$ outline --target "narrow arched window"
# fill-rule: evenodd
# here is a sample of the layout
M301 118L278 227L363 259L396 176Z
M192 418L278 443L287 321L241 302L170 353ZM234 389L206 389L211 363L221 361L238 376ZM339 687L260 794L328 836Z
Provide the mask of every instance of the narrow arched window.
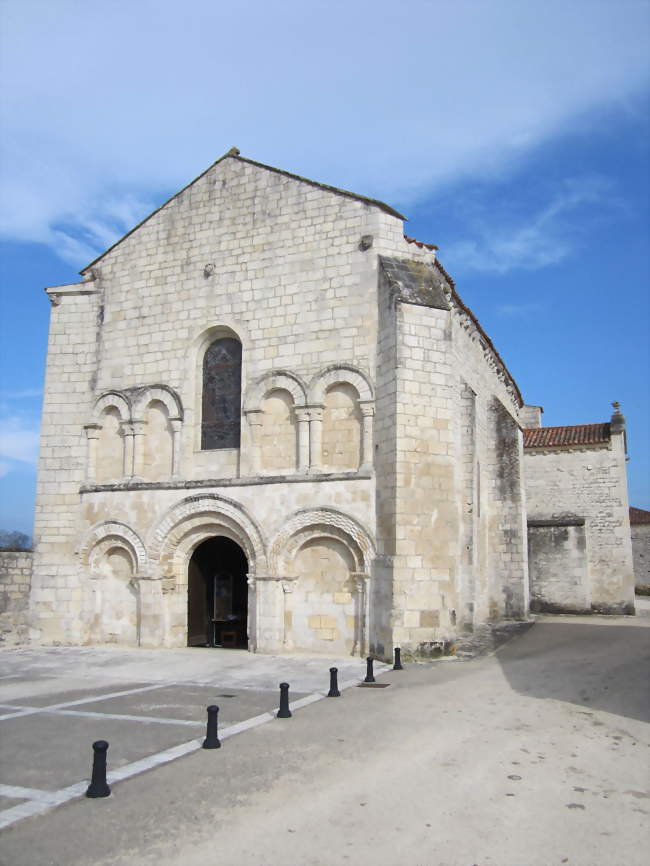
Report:
M236 338L224 337L216 340L208 347L203 360L202 416L201 445L202 450L240 448L241 395L241 367L242 349L241 344Z

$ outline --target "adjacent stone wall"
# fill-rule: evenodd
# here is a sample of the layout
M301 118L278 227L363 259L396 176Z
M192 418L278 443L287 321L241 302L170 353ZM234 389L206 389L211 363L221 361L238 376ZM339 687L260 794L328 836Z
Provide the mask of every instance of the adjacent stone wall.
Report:
M18 550L0 550L0 646L15 646L29 642L28 612L33 556L32 551Z
M535 525L576 525L576 517L584 520L587 569L582 573L577 564L577 552L570 553L569 538L563 544L570 556L568 567L562 564L561 558L545 556L545 563L539 564L531 553L531 591L538 605L544 601L555 605L554 599L564 599L570 612L583 605L597 613L634 613L634 587L626 479L624 433L613 433L609 445L549 449L545 451L526 449L525 462L526 496L529 521ZM551 599L545 598L544 588L551 585L553 580L556 588ZM566 585L560 592L556 583L566 578ZM548 546L536 544L535 550L548 550ZM580 587L575 582L580 573L584 576ZM534 528L531 538L539 531ZM552 567L555 572L551 575L548 570ZM576 535L577 529L568 533Z
M559 612L590 613L590 604L584 518L558 520L554 522L530 521L528 528L529 569L531 592L531 612Z
M631 535L633 558L633 562L636 592L642 591L646 595L650 595L650 523L631 525Z

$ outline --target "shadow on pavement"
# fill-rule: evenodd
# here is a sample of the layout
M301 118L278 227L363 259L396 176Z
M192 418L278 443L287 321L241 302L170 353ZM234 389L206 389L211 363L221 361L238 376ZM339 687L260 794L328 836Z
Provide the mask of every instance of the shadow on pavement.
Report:
M650 655L650 628L631 624L617 625L579 622L553 623L539 622L524 635L501 648L496 656L511 687L518 693L542 699L551 699L569 702L586 708L599 710L646 722L650 721L650 692L648 678Z

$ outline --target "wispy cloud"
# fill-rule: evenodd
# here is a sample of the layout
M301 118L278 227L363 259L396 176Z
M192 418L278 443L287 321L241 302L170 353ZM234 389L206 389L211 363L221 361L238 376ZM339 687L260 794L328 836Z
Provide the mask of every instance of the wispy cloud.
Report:
M611 208L618 206L609 181L604 177L587 176L566 179L561 187L555 190L548 200L530 212L528 202L522 202L514 214L510 205L507 211L500 211L498 203L478 207L467 220L473 235L450 245L444 251L445 261L460 271L488 272L502 274L515 270L536 270L559 263L568 257L590 227L591 216L585 215L579 220L574 218L577 213L588 206L607 200Z
M33 398L42 396L43 392L41 388L31 388L14 391L2 391L2 397L7 400Z
M37 427L28 423L23 418L16 416L11 416L0 419L0 458L6 466L8 460L35 465L38 453L39 435Z
M81 266L144 215L150 204L176 189L235 143L245 155L404 206L452 182L507 170L552 137L589 122L590 112L605 106L632 106L647 82L647 4L633 0L596 3L591 0L507 0L439 2L412 0L404 9L390 0L324 0L243 1L237 4L216 4L211 0L187 0L181 7L172 0L80 4L74 0L5 0L0 60L4 85L1 195L8 218L0 226L0 236L49 244L65 259ZM505 238L503 254L516 260L519 246L533 247L535 236ZM559 254L556 246L538 253L542 260ZM120 44L120 63L114 62L116 44ZM550 40L545 22L554 22Z
M523 303L521 304L504 304L499 306L496 311L498 315L503 317L522 318L540 312L542 308L541 304L531 303Z

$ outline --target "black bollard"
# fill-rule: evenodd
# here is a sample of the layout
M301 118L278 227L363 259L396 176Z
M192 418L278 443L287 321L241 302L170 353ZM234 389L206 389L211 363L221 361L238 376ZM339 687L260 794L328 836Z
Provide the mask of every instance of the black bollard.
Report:
M203 742L202 748L207 749L217 749L221 747L221 744L218 738L218 717L219 707L215 705L207 706L208 719L207 724L206 737Z
M289 708L289 683L280 683L280 703L279 710L277 714L277 718L290 718L292 714Z
M367 657L367 673L364 682L369 683L374 683L375 679L373 673L373 657Z
M338 670L335 666L330 669L330 687L327 697L340 697L340 692L338 686L337 678Z
M99 740L92 743L93 751L93 761L91 781L87 790L85 796L91 798L99 798L108 797L111 792L110 788L106 780L106 755L109 745L107 741Z
M393 670L404 670L401 662L401 649L397 646L394 650L394 663Z

